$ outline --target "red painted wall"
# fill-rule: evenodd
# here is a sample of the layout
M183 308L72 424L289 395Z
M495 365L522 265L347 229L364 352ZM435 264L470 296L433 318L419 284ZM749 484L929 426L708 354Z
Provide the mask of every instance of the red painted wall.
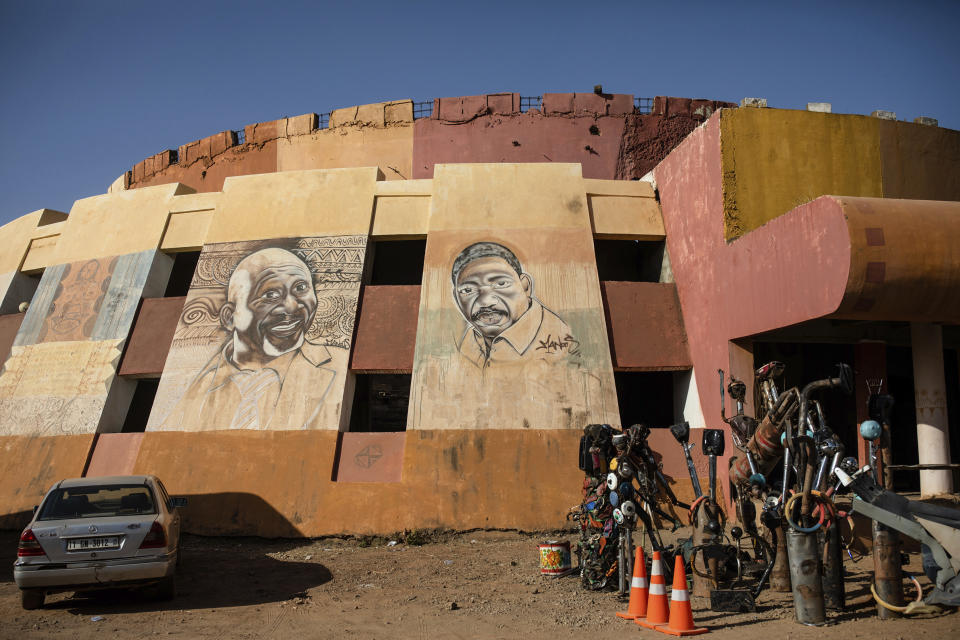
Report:
M365 286L363 289L350 369L357 371L367 371L412 372L420 298L420 286L393 285L389 286Z
M119 375L140 375L159 376L163 369L181 311L186 297L171 297L169 298L148 298L143 300L132 330L119 370Z
M666 370L689 369L692 365L675 285L671 283L619 282L608 281L601 284L614 367L621 370Z

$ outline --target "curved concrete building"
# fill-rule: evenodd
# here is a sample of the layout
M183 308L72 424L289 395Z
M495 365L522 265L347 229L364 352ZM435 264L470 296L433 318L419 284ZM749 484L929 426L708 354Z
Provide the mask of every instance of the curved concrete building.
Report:
M139 162L101 195L77 201L69 213L39 210L0 227L0 448L0 526L19 526L50 484L65 476L153 473L191 500L184 526L193 533L289 536L385 532L418 528L556 528L579 498L578 441L588 423L721 426L717 368L749 381L761 360L783 359L796 383L829 374L832 363L845 359L856 367L858 397L831 401L829 417L849 448L857 448L856 423L865 418L867 383L891 389L898 399L896 437L914 446L895 449L894 463L949 462L960 384L957 379L960 251L960 132L857 115L746 108L716 101L609 94L548 94L534 99L506 93L418 102L404 100L259 123L189 143ZM681 497L691 492L680 450L664 429L654 429L651 442ZM920 481L926 493L952 490L950 471L926 471Z

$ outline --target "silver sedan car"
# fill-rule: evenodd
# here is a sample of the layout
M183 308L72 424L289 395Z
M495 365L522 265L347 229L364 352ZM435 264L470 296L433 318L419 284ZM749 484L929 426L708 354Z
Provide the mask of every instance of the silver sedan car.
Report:
M171 599L175 596L175 572L179 557L180 516L177 509L186 506L186 498L170 497L160 480L153 476L115 476L63 480L52 487L34 513L33 519L21 535L14 570L15 581L21 591L23 609L41 608L47 593L118 587L156 585L160 598Z

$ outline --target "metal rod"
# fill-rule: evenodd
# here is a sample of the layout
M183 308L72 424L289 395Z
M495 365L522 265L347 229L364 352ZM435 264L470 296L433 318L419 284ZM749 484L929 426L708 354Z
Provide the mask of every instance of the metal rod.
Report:
M873 540L874 582L879 597L891 605L904 606L904 599L901 564L900 559L900 538L898 532L873 520L872 528ZM902 614L890 610L877 604L878 618L883 619L899 618Z
M789 558L789 563L796 620L802 624L816 626L825 624L826 619L823 589L821 560L815 533L805 533L789 530L786 534Z
M818 532L820 545L823 550L823 576L822 581L825 605L827 609L842 611L845 607L845 589L843 577L843 554L838 525L835 524L825 531L822 527Z

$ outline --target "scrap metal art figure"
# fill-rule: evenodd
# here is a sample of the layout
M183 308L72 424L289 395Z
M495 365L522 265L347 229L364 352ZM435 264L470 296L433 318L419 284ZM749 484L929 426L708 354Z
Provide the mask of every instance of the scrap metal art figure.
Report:
M677 518L663 510L659 504L665 498L675 507L690 508L686 504L678 501L662 472L661 467L647 441L650 431L645 425L636 424L621 432L608 425L594 424L586 426L580 445L580 468L585 474L582 503L571 509L567 519L577 519L580 524L579 554L582 587L596 591L611 586L614 572L621 597L628 593L634 555L633 532L638 521L642 524L653 550L660 551L664 558L672 558L672 546L665 546L653 521L653 516L672 523L674 530L682 525ZM672 567L672 562L664 562L665 567Z

